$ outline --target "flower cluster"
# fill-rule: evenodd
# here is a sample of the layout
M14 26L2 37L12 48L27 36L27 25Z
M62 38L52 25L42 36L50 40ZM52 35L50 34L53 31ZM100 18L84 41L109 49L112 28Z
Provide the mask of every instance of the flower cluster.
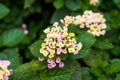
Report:
M62 67L60 68L64 67L64 63L62 61L60 57L61 54L65 54L69 53L78 54L78 51L82 48L82 44L81 42L77 44L75 37L74 39L75 34L73 33L68 33L68 29L65 25L62 29L58 24L58 22L56 22L52 25L54 26L50 29L50 28L45 29L44 32L47 36L44 41L46 42L44 44L43 42L40 49L40 53L42 53L45 57L49 58L47 60L48 64L48 68L53 68L57 66L58 63L59 67Z
M61 20L62 23L68 26L71 24L78 25L81 27L79 28L88 28L88 31L86 32L88 32L94 35L94 36L98 36L103 35L105 34L106 24L105 23L105 19L102 17L104 16L99 13L94 13L91 11L85 11L83 15L78 15L74 17L71 16L71 18L67 18L68 16L65 17L64 20Z
M62 18L60 21L64 24L66 25L64 26L70 26L68 25L73 24L74 20L74 17L70 16L66 16L63 21Z
M23 23L21 27L24 29L24 34L27 35L29 34L29 29L28 31L27 26L24 22L24 25Z
M90 5L96 6L95 5L100 1L98 0L90 0Z
M9 79L8 76L10 76L12 73L12 69L9 70L8 67L10 65L10 61L6 60L0 60L0 80L8 80Z
M84 14L80 18L79 16L76 16L76 18L75 21L77 21L77 19L80 19L81 18L83 20L79 24L80 25L80 28L84 28L85 26L87 28L90 29L87 31L95 36L100 36L100 35L104 35L105 34L105 29L106 29L105 19L103 18L103 15L100 14L100 13L94 13L92 11L85 11ZM82 17L82 18L81 18Z

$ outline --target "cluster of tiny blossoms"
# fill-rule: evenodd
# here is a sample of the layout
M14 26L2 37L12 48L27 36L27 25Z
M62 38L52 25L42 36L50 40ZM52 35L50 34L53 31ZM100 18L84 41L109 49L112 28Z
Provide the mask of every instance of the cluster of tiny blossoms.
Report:
M61 54L65 54L69 53L78 54L78 52L81 48L82 47L82 43L80 41L77 45L76 39L74 38L75 34L73 33L68 33L68 29L65 25L62 29L59 25L58 22L56 22L54 23L52 28L48 28L44 30L44 32L47 36L44 41L44 44L43 42L40 49L40 53L41 53L47 58L48 66L49 69L52 68L56 67L57 65L62 68L63 66L64 68L64 61L63 63L60 57Z
M12 69L9 70L8 67L10 65L10 61L6 60L0 60L0 80L9 80L9 79L8 75L9 77L12 73Z
M105 19L102 17L104 16L99 13L94 13L91 11L85 11L83 15L78 15L74 17L70 16L66 16L63 20L61 20L62 23L68 26L68 25L72 24L81 26L79 27L82 28L88 28L87 32L88 32L94 35L94 36L98 36L103 35L105 34L106 24L105 23Z
M96 6L95 5L100 1L98 0L90 0L90 5Z

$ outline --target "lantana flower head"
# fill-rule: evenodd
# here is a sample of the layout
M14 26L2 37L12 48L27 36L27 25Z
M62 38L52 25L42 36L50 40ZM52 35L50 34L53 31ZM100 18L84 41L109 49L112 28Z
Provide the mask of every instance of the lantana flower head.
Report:
M59 26L58 22L56 22L54 23L52 28L48 28L44 30L44 33L47 35L44 41L45 42L41 44L40 53L42 53L44 56L45 57L49 60L47 60L48 64L48 68L53 68L57 66L57 65L62 68L63 66L64 68L64 62L62 62L62 59L60 57L61 54L64 54L65 55L69 53L75 54L79 54L77 53L81 50L82 46L82 44L80 41L77 45L77 42L75 38L74 39L75 34L73 33L68 33L68 28L65 26L63 26L63 28Z
M90 11L86 10L83 15L78 15L74 17L70 16L66 16L63 21L62 19L61 22L65 25L69 26L71 24L77 25L81 28L87 28L88 30L86 31L92 34L92 35L97 36L104 35L106 31L105 32L106 26L105 20L106 21L103 16L103 15L99 13L95 13L90 10L88 10Z
M67 26L71 24L73 24L74 20L74 17L72 16L66 16L65 18L60 20L64 25L65 23L65 26Z
M95 5L100 1L98 0L90 0L90 5L96 6Z
M9 80L9 76L12 74L12 70L11 68L9 71L8 66L10 66L10 61L6 60L0 60L0 80Z
M83 17L85 22L82 24L81 23L78 25L81 25L79 26L84 25L84 27L88 28L88 32L94 35L94 36L98 36L106 34L105 33L106 26L105 21L106 21L103 17L103 15L99 13L95 13L91 11L87 11L87 9L82 16L82 19ZM81 28L81 27L80 26L80 28Z

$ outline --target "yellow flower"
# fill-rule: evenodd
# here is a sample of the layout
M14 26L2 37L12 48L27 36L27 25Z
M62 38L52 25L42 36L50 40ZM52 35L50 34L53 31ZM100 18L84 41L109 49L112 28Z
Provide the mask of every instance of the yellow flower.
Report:
M62 43L58 43L59 48L60 47L64 47L64 44Z
M106 29L107 28L106 24L102 24L101 27L102 29Z
M57 34L55 33L51 35L53 36L51 37L56 38L57 36Z
M44 34L45 32L46 34L50 32L50 28L48 28L44 30Z
M51 34L47 34L47 38L50 38L51 36Z
M49 50L50 54L55 54L55 50L51 50L53 49Z
M3 70L7 70L7 66L2 66Z
M8 70L6 70L5 73L6 76L9 76L10 75L10 71Z
M42 43L41 47L44 48L46 48L46 44L44 43Z
M70 38L71 37L74 37L76 35L73 33L69 33Z
M0 75L4 75L4 71L0 70Z
M64 37L68 36L68 33L66 32L64 33L63 34Z
M3 75L0 74L0 80L2 80L3 76Z
M68 48L69 53L71 53L75 52L75 49L73 48Z
M43 54L46 58L49 53L47 52L49 51L44 50L43 49Z
M66 33L67 33L67 29L64 29L63 32Z
M47 57L52 58L55 56L52 54L51 54Z
M41 47L40 52L41 53L43 53L43 49Z
M0 67L2 67L2 64L0 64Z
M79 44L77 47L77 50L80 50L81 48L81 46Z

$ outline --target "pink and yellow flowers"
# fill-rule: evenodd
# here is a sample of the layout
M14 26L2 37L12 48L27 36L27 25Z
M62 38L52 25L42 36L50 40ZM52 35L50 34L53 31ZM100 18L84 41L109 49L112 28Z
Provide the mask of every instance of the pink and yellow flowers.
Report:
M0 60L0 80L8 80L10 75L12 74L12 69L9 70L8 67L10 65L10 61L6 60Z
M69 26L71 24L73 24L80 27L82 29L83 28L87 28L88 30L86 31L92 34L92 35L97 36L104 35L106 31L105 30L107 27L105 21L106 23L106 21L103 16L103 15L99 13L95 13L89 10L90 11L86 10L83 15L78 15L74 17L72 16L67 16L62 20L61 21L63 24Z
M80 41L77 45L76 39L74 38L75 34L73 33L68 33L68 28L65 26L63 26L63 28L59 26L58 22L56 22L54 23L52 28L48 28L44 30L44 32L47 36L44 41L45 41L45 42L41 44L40 53L42 53L47 59L48 57L48 68L53 68L57 66L58 63L58 66L62 68L63 66L64 68L64 64L60 58L59 55L64 54L70 53L77 54L79 54L77 53L81 50L82 46L82 44Z

